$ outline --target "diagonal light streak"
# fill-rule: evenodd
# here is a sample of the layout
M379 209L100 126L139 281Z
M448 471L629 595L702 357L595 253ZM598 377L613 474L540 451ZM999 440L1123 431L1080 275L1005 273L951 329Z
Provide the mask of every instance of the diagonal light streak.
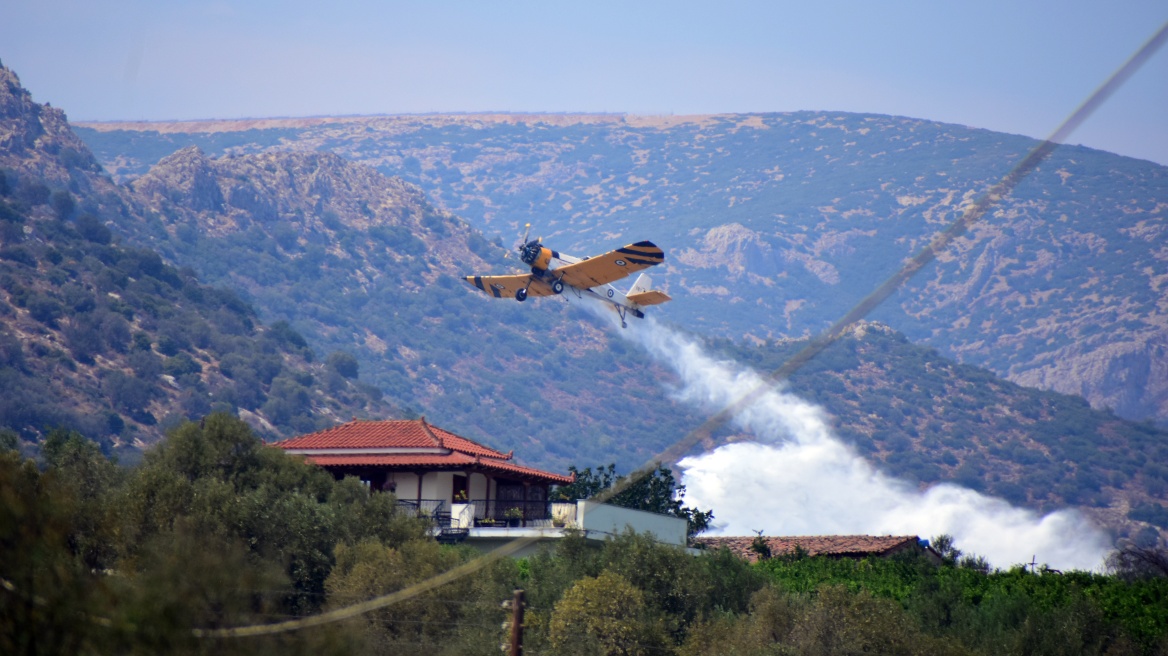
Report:
M815 337L803 348L766 377L756 388L720 411L614 486L593 497L594 501L604 502L654 471L663 462L674 464L746 407L772 388L774 384L787 378L833 343L851 327L885 301L902 285L930 263L959 236L984 217L988 210L1008 196L1021 181L1036 170L1058 146L1136 72L1168 39L1168 21L1152 36L1045 139L1037 145L1000 180L980 195L963 214L913 256L897 271L826 330ZM484 555L429 579L392 593L321 614L273 624L216 629L194 629L194 636L204 638L234 638L277 634L326 624L347 619L412 598L477 571L534 543L537 538L518 538Z

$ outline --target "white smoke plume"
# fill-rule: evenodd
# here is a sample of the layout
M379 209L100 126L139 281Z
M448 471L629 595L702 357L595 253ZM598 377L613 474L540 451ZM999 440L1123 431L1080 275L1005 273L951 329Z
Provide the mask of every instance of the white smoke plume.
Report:
M756 441L733 443L681 461L687 505L715 511L715 534L748 536L759 530L777 536L860 534L875 535L916 535L926 538L945 533L953 536L955 545L966 553L983 556L996 568L1031 562L1031 557L1060 570L1099 570L1110 545L1107 536L1078 512L1064 509L1044 516L954 484L940 484L924 490L880 472L834 435L822 409L776 386L739 412L732 420L737 428L754 436ZM765 383L759 374L734 362L716 361L696 343L650 319L632 322L622 334L642 345L657 360L675 370L682 379L677 398L716 413Z

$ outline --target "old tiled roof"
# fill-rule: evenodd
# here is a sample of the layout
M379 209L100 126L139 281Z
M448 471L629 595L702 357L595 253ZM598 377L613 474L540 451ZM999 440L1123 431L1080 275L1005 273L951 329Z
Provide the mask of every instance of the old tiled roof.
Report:
M427 423L424 418L417 420L352 421L328 429L285 440L275 445L285 449L358 449L397 448L443 448L463 453L506 460L511 459L511 454L505 454Z
M852 535L848 536L810 536L776 537L764 536L773 557L794 552L797 544L811 556L825 555L843 557L886 556L911 548L921 548L918 536L881 536ZM757 561L758 555L750 549L755 537L736 537L703 537L695 538L695 542L709 549L727 548L733 553L752 562Z
M273 446L305 455L307 460L323 467L380 467L398 469L426 468L431 469L478 469L560 485L571 484L574 478L511 463L513 454L498 451L430 424L422 420L353 421L328 429L279 442ZM378 450L393 450L388 454Z

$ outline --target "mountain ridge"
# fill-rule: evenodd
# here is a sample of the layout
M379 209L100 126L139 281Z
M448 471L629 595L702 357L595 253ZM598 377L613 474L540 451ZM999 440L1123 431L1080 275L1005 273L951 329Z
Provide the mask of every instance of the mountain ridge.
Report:
M349 118L244 135L219 124L215 139L230 139L224 151L311 150L334 152L418 183L438 205L464 217L487 235L514 235L528 221L559 249L589 252L648 227L657 242L676 254L657 276L677 300L662 313L705 333L752 338L794 337L816 333L870 292L873 280L889 275L1037 143L1034 139L917 119L837 112L666 117L641 124L620 115L443 115ZM1082 395L1127 417L1168 422L1168 309L1162 292L1168 253L1155 245L1163 239L1168 208L1168 167L1076 146L1061 146L1030 178L872 316L924 343L934 345L960 360L989 367L1014 381ZM108 162L140 150L135 144L173 145L209 136L174 132L162 139L105 125L103 133L80 130Z

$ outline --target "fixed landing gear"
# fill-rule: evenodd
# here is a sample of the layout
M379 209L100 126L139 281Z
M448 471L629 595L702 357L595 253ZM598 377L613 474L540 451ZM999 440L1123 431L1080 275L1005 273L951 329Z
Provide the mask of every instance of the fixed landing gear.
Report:
M564 285L561 280L555 280L551 286L553 293L557 295L562 294L564 290Z
M622 329L627 328L626 317L627 309L616 305L617 312L621 320L621 325Z
M515 297L517 301L522 302L526 300L528 296L528 292L527 288L521 288L515 292Z

